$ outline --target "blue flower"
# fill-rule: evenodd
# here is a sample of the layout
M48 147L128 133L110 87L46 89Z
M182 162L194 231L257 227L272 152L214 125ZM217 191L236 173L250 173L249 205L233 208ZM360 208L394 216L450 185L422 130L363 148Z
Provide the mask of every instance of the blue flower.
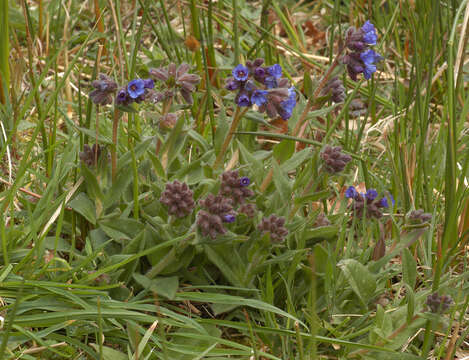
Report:
M282 74L282 68L279 64L275 64L267 68L268 73L276 79L277 79L281 78Z
M231 214L228 214L223 216L223 222L229 223L233 223L236 219L235 215Z
M145 84L143 80L141 79L134 79L128 83L127 89L129 96L133 99L135 99L144 94L145 90Z
M245 66L241 64L238 64L232 71L232 73L234 78L239 81L246 81L248 78L249 73L249 69Z
M369 45L376 45L377 39L377 35L376 30L374 26L370 21L366 21L362 27L361 30L362 30L364 34L362 40Z
M251 96L251 102L257 105L258 106L260 106L266 103L267 101L266 95L269 93L265 90L254 90Z
M280 103L281 107L279 113L282 118L282 119L287 120L291 117L292 113L293 110L296 105L296 95L294 87L293 86L288 89L288 98Z
M389 206L388 198L384 197L380 200L380 202L379 203L381 207L388 208ZM391 201L393 207L395 205L395 201L392 195L390 194L387 195Z
M248 186L250 183L250 178L248 177L242 177L240 180L240 185L243 187Z
M367 191L365 195L366 199L371 200L369 201L373 201L378 195L377 191L374 189L371 189L367 190Z
M247 107L252 105L250 99L248 92L244 91L240 91L237 95L235 99L236 104L241 107Z
M374 64L382 59L381 55L370 49L365 51L360 54L360 57L363 62L365 66L363 70L363 73L366 80L370 79L372 74L376 71L376 65L374 65Z
M355 187L354 186L349 186L345 192L345 197L347 198L351 198L351 199L355 198L358 194L358 193Z
M271 76L267 76L265 79L265 84L268 89L270 89L278 87L277 81L275 77Z

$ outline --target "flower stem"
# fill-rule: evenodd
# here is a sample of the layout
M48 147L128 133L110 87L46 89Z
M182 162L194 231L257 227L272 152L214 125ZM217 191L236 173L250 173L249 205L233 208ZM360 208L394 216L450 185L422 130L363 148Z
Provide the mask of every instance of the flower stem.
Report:
M117 139L119 120L119 111L116 107L114 110L113 125L113 131L112 136L113 146L111 150L111 155L112 177L112 181L114 184L116 176L117 172L117 151L118 139Z
M248 107L240 111L240 107L237 107L235 112L231 126L222 146L220 151L216 159L214 164L214 168L216 169L220 166L223 161L224 156L236 130L241 119L247 111Z

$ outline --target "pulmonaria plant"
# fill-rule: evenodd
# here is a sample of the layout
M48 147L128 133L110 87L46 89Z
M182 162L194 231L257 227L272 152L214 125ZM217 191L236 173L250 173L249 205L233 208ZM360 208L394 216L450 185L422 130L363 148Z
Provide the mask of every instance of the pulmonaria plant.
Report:
M237 91L235 98L235 103L241 107L250 107L256 104L259 112L266 113L272 119L279 116L284 120L288 120L292 115L293 110L296 105L296 95L295 88L289 84L288 79L282 77L282 68L278 63L271 66L262 66L265 59L259 58L253 61L247 61L246 65L238 64L232 71L233 76L227 79L225 87L231 91Z
M365 192L367 193L359 193L354 186L350 186L345 192L345 197L353 200L351 207L354 215L358 217L362 217L365 211L367 218L380 218L383 216L382 209L385 208L389 208L389 200L394 206L395 202L393 198L389 193L388 197L378 197L378 192L374 189L370 189Z
M189 73L190 66L186 63L181 63L178 68L175 63L170 63L167 67L153 68L149 70L150 77L162 82L163 86L160 92L155 92L153 99L154 103L172 98L176 95L178 90L180 94L188 104L192 104L193 102L192 94L195 90L200 81L200 76Z
M349 28L346 34L345 45L350 51L344 56L342 61L347 67L348 73L352 80L356 81L359 74L362 73L365 79L370 79L372 75L376 70L376 66L375 64L383 59L381 55L370 48L370 46L376 45L377 37L376 29L370 21L366 21L364 25L361 28L357 29L353 27Z

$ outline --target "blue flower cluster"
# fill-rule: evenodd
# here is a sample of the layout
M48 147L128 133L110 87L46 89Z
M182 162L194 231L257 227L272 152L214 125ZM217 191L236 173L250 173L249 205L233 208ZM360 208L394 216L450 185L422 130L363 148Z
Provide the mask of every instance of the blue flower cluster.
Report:
M256 104L260 113L266 112L270 118L275 118L279 116L284 120L288 120L291 116L296 103L296 97L295 88L289 85L288 79L282 77L282 68L278 63L267 67L263 65L265 59L259 58L253 61L247 61L246 65L238 64L232 71L232 77L228 78L225 87L231 91L237 91L235 99L236 104L241 107L249 107Z
M395 204L395 200L390 193L386 198L385 196L378 198L378 192L374 189L369 189L364 193L359 193L354 186L350 186L345 192L345 197L353 200L352 206L351 206L354 213L357 217L362 217L364 211L366 211L366 215L369 219L370 217L378 218L382 217L381 208L389 208L389 201L391 201L393 207Z
M154 88L154 80L150 79L136 79L132 80L125 86L120 89L117 94L116 99L116 104L121 105L129 105L134 102L139 103L143 101L147 98L150 93L149 89L150 90Z
M377 37L376 29L372 23L368 21L359 29L351 28L347 31L345 43L347 48L352 51L343 57L343 63L347 66L347 70L352 80L356 81L358 74L363 73L364 77L368 80L376 70L376 66L375 64L383 59L381 55L368 47L376 45Z

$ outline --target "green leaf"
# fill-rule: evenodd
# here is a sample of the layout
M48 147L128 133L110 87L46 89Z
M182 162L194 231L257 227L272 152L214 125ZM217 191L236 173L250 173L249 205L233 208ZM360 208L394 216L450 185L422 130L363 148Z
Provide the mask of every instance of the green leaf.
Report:
M281 198L284 203L287 204L291 201L291 195L292 190L290 182L288 178L282 171L276 160L273 160L272 162L274 178L273 179L276 189L280 195Z
M128 359L127 355L119 351L112 348L106 346L102 346L102 359L105 360L128 360ZM91 345L99 354L100 348L98 344L96 344L92 343Z
M284 162L282 163L281 167L284 172L289 172L297 169L301 164L312 156L312 151L314 150L310 147L308 147L296 153L295 153L289 158Z
M335 238L339 230L339 226L334 226L323 226L311 229L307 229L303 232L302 236L309 245L325 240L330 240Z
M276 144L273 148L273 155L276 160L281 164L291 158L295 151L295 142L290 140L282 140L280 143Z
M352 289L360 299L362 303L365 307L373 296L374 292L376 288L376 278L364 265L353 259L343 259L338 264Z
M179 281L177 276L167 277L158 277L154 279L150 279L143 275L135 273L133 276L136 281L145 288L150 290L156 293L157 295L162 296L170 300L173 300L177 292L179 285Z
M417 264L409 249L408 248L404 248L402 254L402 263L403 281L407 284L413 289L415 287L417 275Z
M80 193L71 201L67 204L73 209L84 217L91 223L95 225L96 223L96 211L94 203L91 201L85 193Z
M78 130L82 133L88 136L93 139L97 138L96 137L96 132L92 130L81 127L77 127ZM98 134L98 142L102 144L103 143L110 145L113 144L111 138L103 134Z

